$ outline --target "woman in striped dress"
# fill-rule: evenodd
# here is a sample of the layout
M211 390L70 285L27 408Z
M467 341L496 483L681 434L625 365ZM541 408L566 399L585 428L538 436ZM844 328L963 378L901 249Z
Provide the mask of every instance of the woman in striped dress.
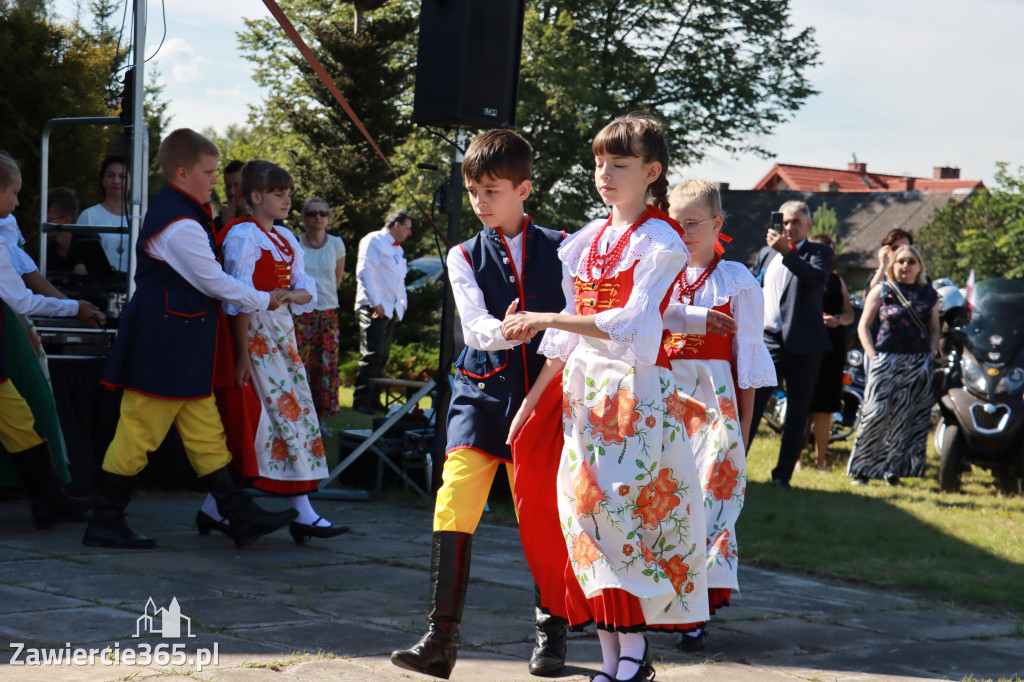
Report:
M930 425L932 358L938 355L940 330L938 295L927 283L922 257L913 246L905 245L897 249L887 268L886 278L869 292L858 328L858 333L870 364L860 426L848 464L848 472L855 485L865 485L872 479L884 479L891 485L898 485L903 477L921 477L924 473L928 430ZM877 334L872 336L871 329L877 317L880 323Z

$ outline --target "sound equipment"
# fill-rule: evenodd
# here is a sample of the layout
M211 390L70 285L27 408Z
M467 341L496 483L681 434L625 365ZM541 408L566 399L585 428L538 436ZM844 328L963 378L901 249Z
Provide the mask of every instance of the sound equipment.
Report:
M422 0L412 121L421 125L476 128L510 127L515 126L522 44L525 0Z

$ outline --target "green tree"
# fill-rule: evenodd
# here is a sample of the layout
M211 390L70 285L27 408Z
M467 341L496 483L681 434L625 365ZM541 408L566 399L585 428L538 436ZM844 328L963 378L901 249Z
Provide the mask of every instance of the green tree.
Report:
M115 75L127 56L116 49L117 37L107 23L112 17L113 3L99 0L90 3L94 21L90 30L77 19L68 23L54 20L46 0L0 0L0 62L4 65L3 100L0 115L0 146L10 152L22 165L23 187L17 214L21 228L31 243L38 230L42 130L47 121L54 118L117 115L119 106L120 86ZM100 158L107 152L124 148L119 128L88 127L57 128L51 137L49 187L67 186L75 188L82 206L99 201L98 172ZM159 100L159 85L148 87L146 120L153 150L166 124L166 104Z
M826 234L833 240L837 257L842 254L845 249L845 240L839 237L839 222L835 210L828 206L827 202L822 202L814 212L812 216L812 227L811 232L817 234L821 233Z
M0 145L22 163L23 186L17 217L26 237L36 233L39 216L39 185L41 158L41 135L45 123L52 118L79 116L107 116L113 113L106 103L106 83L113 52L112 47L98 44L76 24L59 23L52 19L44 0L0 0L0 62L4 65L3 102L0 111ZM97 127L56 130L50 140L50 186L70 186L81 189L96 184L96 173L83 174L83 169L96 167L107 146L106 132Z
M951 200L947 205L934 213L930 221L920 230L920 242L927 254L926 259L927 269L932 277L950 277L961 285L973 269L978 280L994 277L1024 278L1024 166L1018 167L1015 175L1010 172L1008 162L998 162L995 177L995 187L975 193L964 201Z
M614 116L638 109L654 113L664 121L673 164L694 163L713 145L731 152L768 153L756 140L767 135L815 93L805 75L817 62L818 52L812 28L796 29L790 22L788 0L737 3L726 0L651 1L647 0L541 0L528 4L525 24L518 124L538 152L534 178L536 211L551 223L562 220L561 227L574 228L600 204L592 183L590 143L595 133Z

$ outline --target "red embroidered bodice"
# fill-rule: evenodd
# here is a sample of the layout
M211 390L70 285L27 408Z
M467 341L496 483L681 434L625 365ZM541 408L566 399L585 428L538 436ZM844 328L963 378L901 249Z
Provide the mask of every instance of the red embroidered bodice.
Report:
M270 250L264 248L255 264L253 276L253 287L261 291L271 291L277 288L290 289L292 269L294 262L294 253L287 240L279 235L274 231L264 232L277 247L280 253L286 260L278 262Z
M629 268L621 271L611 278L605 278L595 282L584 281L577 276L574 281L574 304L577 315L593 315L609 309L625 307L633 288L636 262ZM671 368L664 346L659 349L656 365L666 368ZM671 287L658 308L663 315L671 297Z
M733 333L723 336L715 334L697 335L681 335L666 329L663 333L662 342L662 347L669 360L724 360L734 364L733 341ZM714 310L731 315L730 300L721 305L715 307Z

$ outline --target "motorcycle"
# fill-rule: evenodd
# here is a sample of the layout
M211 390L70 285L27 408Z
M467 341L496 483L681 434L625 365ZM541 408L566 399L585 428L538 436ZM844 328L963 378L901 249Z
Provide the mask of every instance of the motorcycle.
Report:
M850 296L855 315L854 323L848 325L846 361L844 371L840 410L834 413L829 442L845 441L857 431L861 406L863 402L866 383L866 373L864 369L863 356L856 330L858 321L863 310L863 302L857 296ZM785 422L787 404L785 391L780 385L768 399L763 415L765 421L776 433L781 433ZM813 443L813 433L810 437Z
M962 474L974 465L990 470L999 483L1006 488L1015 485L1019 495L1024 486L1024 332L1024 281L992 278L976 284L972 305L952 308L942 313L948 327L943 339L949 349L944 365L937 370L934 383L941 415L934 437L935 446L940 455L939 480L942 491L955 492L960 491Z

